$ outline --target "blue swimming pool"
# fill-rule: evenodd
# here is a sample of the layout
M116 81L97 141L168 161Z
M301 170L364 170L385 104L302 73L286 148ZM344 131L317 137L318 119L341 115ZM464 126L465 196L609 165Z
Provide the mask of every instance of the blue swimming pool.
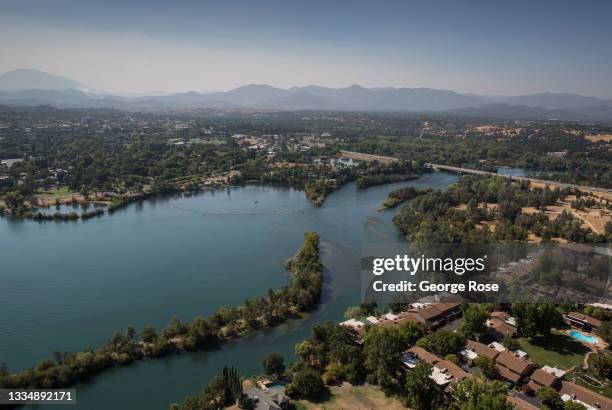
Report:
M572 331L568 334L572 337L582 342L585 342L593 345L597 344L597 340L595 337L586 335L578 331Z

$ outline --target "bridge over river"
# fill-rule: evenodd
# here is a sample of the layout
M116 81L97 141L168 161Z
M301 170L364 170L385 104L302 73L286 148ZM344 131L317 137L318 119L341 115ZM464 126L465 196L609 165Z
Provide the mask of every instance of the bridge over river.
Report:
M437 170L447 171L451 172L481 175L491 175L505 177L517 181L528 181L532 183L535 183L554 186L562 188L574 188L586 191L606 193L612 193L612 189L572 184L546 180L530 177L516 176L508 175L492 172L452 166L430 163L425 163L425 166Z
M507 175L493 172L472 169L438 164L430 163L425 163L425 166L433 169L457 173L461 173L481 175L493 175L508 178L517 181L528 181L532 183L542 184L564 188L574 188L590 192L597 192L601 193L612 194L612 189L571 184L545 180L529 177ZM340 152L341 156L362 161L376 161L387 164L399 161L399 159L392 157L342 150Z

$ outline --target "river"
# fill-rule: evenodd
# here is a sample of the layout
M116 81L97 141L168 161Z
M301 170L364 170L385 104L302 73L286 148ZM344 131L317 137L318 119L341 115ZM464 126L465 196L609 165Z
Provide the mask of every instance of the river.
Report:
M130 205L112 215L86 221L50 222L18 221L0 218L0 281L0 327L2 334L0 345L0 361L6 360L12 372L30 366L58 350L81 350L87 346L99 346L117 330L131 324L140 330L146 323L162 328L173 314L184 320L210 313L223 305L239 305L248 297L265 294L268 288L277 288L289 280L282 267L282 262L299 248L305 231L314 230L320 234L325 277L323 301L318 309L306 317L228 344L217 350L183 354L138 362L127 367L113 369L77 386L78 409L163 409L187 395L196 394L225 365L233 365L243 374L260 374L262 358L275 350L291 361L295 344L309 335L314 324L329 320L339 321L347 307L359 302L359 257L362 244L370 242L394 242L403 240L392 223L394 211L380 212L376 211L389 192L400 187L443 188L458 180L454 174L431 173L420 179L357 190L354 183L348 184L329 196L322 208L313 208L301 191L267 186L253 186L156 199Z

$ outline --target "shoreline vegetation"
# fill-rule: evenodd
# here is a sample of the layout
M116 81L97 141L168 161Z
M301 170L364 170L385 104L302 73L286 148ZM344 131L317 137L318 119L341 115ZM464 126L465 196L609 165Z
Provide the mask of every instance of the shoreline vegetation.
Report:
M183 186L176 186L169 184L160 184L160 186L153 186L152 191L109 196L103 196L104 200L100 200L98 195L93 199L84 198L80 200L76 200L75 193L71 192L72 196L70 200L62 203L57 200L55 205L39 205L26 207L20 212L10 212L4 207L0 206L0 217L8 215L16 218L29 219L36 221L67 221L86 220L106 214L112 215L115 212L133 203L153 198L164 194L187 193L195 193L207 190L227 188L237 186L227 183L202 186L193 185ZM83 208L81 212L59 212L60 205L79 205ZM39 210L42 208L48 209L54 207L59 210L53 213L44 213ZM87 211L86 208L93 206L95 209Z
M294 187L303 190L308 200L316 207L321 207L327 196L345 184L356 180L357 189L364 189L371 186L418 179L422 176L417 173L396 173L388 174L384 172L395 172L412 168L407 164L384 166L378 164L373 166L375 173L357 177L358 173L347 172L334 178L321 178L311 181L306 181L301 184L271 180L245 179L238 174L234 174L225 182L212 185L199 185L195 184L177 185L170 182L162 182L152 185L150 191L124 194L95 193L92 200L88 195L78 200L75 195L82 195L75 192L67 192L72 196L69 200L62 203L57 198L55 205L28 205L23 202L20 208L11 211L5 206L0 205L0 216L9 215L13 217L38 221L67 221L86 220L106 214L112 214L116 211L135 202L152 198L165 194L201 192L205 190L226 188L240 186L250 183L259 183ZM77 212L59 212L60 205L79 205L83 207L95 206L94 210ZM53 213L42 213L39 208L50 208L54 206L59 210Z
M422 176L419 174L378 174L374 175L366 175L361 177L357 179L357 189L364 189L373 186L386 184L391 183L407 181L418 179Z
M316 208L322 206L327 196L347 183L356 181L357 189L362 189L372 186L394 182L411 180L421 178L420 173L428 170L409 161L402 161L385 164L374 161L365 161L356 165L339 167L323 171L315 166L306 164L290 163L279 164L273 172L263 175L260 180L263 183L283 183L302 189L307 197Z
M314 232L305 232L304 241L298 252L285 262L285 268L293 274L290 284L283 286L278 290L269 289L267 295L247 299L244 305L236 307L222 307L207 318L199 316L189 322L184 322L173 316L168 325L158 333L153 326L146 325L139 334L134 327L128 326L125 332L117 332L104 344L96 350L89 348L80 352L53 352L53 359L44 359L34 367L15 373L9 373L5 363L0 363L0 388L13 389L38 388L62 388L90 378L110 368L128 365L133 361L166 356L173 353L212 349L229 340L241 337L253 331L273 327L291 318L296 318L314 308L319 303L323 285L322 265L320 259L318 234Z
M412 187L404 187L390 192L388 196L382 204L382 206L377 210L382 211L394 208L401 204L406 202L419 196L427 194L433 191L432 189L420 189Z

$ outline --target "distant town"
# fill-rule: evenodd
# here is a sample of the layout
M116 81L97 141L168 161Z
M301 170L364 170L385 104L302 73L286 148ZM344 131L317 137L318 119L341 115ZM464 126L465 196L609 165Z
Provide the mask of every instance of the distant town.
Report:
M383 306L364 303L347 309L345 322L316 325L313 336L295 346L297 360L286 366L284 358L271 352L264 362L264 376L241 377L233 368L225 368L199 396L188 397L177 409L233 407L267 409L294 407L312 409L326 395L351 407L365 406L357 397L368 397L376 408L449 408L474 393L485 403L493 399L498 409L612 409L609 344L612 340L607 244L612 238L612 164L609 160L612 128L605 124L561 121L497 120L459 116L430 116L392 113L205 110L169 113L138 113L104 109L68 109L4 106L0 108L0 210L7 221L26 219L42 224L106 218L125 207L160 197L179 197L205 191L251 186L277 186L301 190L313 207L325 209L327 199L351 183L357 191L388 184L412 184L437 173L451 173L460 179L443 190L406 186L393 190L378 205L377 213L394 212L393 223L413 248L433 243L507 243L556 244L561 253L543 262L536 251L497 269L491 275L515 303L428 300ZM153 327L119 333L93 354L105 364L87 369L89 375L137 360L202 349L284 321L317 307L322 290L297 279L295 287L270 293L266 299L247 301L248 306L189 322L173 321L158 334ZM78 359L82 353L61 355L38 366L33 374L4 372L0 384L18 387L30 376L32 385L65 387L56 372L65 371L78 381ZM300 253L300 264L288 265L291 272L321 280L318 240L307 239ZM587 263L579 257L595 249L605 250ZM277 305L277 311L262 313L260 304Z

